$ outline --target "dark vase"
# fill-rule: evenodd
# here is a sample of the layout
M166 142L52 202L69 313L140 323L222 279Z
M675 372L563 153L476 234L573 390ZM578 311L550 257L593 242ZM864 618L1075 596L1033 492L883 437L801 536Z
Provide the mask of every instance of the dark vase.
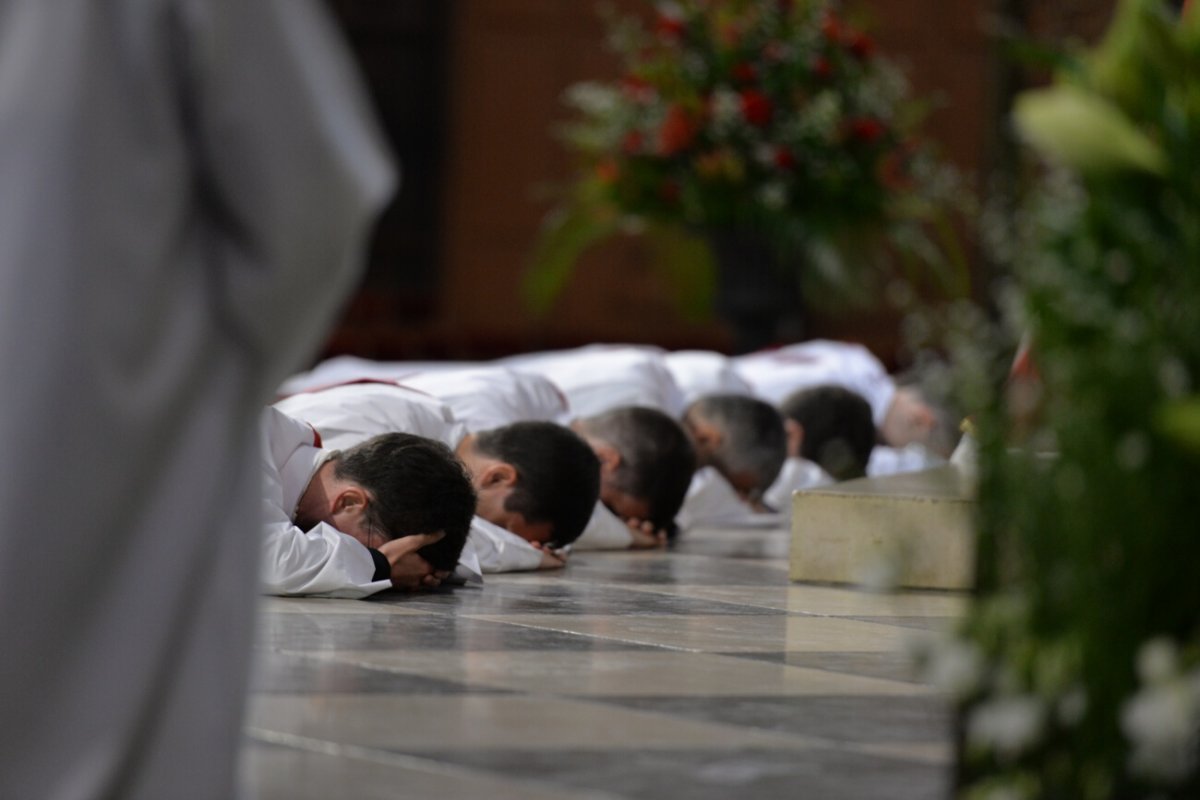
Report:
M782 263L778 252L759 236L745 231L727 230L706 233L717 268L715 311L730 327L733 339L733 348L736 353L752 352L772 345L802 340L804 333L802 300L799 286L798 265Z

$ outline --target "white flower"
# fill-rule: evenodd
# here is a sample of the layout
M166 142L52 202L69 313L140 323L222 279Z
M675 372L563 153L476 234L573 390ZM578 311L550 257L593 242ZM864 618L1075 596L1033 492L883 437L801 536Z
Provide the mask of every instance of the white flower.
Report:
M1167 781L1176 781L1187 776L1194 767L1198 733L1200 733L1200 701L1196 682L1177 679L1165 683L1144 688L1127 701L1121 710L1121 727L1132 746L1130 761L1131 770L1146 777Z
M987 749L1003 760L1015 757L1037 742L1042 732L1045 715L1042 700L1026 694L999 698L979 705L971 711L967 726L967 737L971 745Z
M568 88L566 94L566 102L586 114L601 117L609 116L619 105L619 92L610 86L595 82L584 82L575 84Z
M786 188L781 182L770 182L763 185L759 191L759 199L763 206L770 210L778 210L784 207L787 201L787 193Z
M741 106L738 94L729 87L722 86L715 89L711 99L711 107L713 123L718 129L726 129L737 124L741 119Z
M1116 463L1122 468L1128 471L1136 471L1144 465L1149 455L1150 445L1148 437L1144 433L1133 431L1127 434L1118 442L1115 452Z
M1173 640L1165 636L1160 636L1144 642L1139 650L1136 662L1138 675L1143 683L1150 685L1162 684L1177 676L1179 670L1177 646Z
M1058 719L1064 726L1072 727L1078 724L1083 718L1087 710L1088 701L1086 692L1082 686L1076 686L1061 696L1057 701L1056 710Z

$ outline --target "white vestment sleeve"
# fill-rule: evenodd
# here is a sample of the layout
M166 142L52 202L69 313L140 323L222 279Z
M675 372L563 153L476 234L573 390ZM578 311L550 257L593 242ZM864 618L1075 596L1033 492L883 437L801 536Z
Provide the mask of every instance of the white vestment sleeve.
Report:
M682 530L704 525L726 524L751 516L753 512L740 498L732 486L713 467L705 467L695 472L680 510L676 518L677 525Z
M803 489L832 484L834 479L816 463L797 457L789 457L785 462L776 480L764 494L763 501L787 520L792 516L792 497L795 492Z
M307 595L357 599L391 587L390 580L373 581L374 563L370 553L360 542L322 522L306 533L287 521L277 521L264 526L264 547L261 579L264 593L278 595Z
M493 573L534 570L539 568L543 553L526 540L507 530L477 516L472 521L468 539L483 573Z
M946 464L947 460L935 454L920 444L910 444L900 449L877 444L873 449L866 470L867 475L871 477L919 471Z
M627 549L633 544L633 536L627 524L601 503L597 501L592 515L583 532L572 545L572 550L610 550Z

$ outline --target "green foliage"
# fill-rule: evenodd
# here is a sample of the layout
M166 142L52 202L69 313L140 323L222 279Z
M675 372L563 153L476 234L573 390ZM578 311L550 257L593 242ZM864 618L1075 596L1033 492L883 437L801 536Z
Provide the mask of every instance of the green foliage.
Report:
M1200 103L1195 89L1200 53L1195 17L1179 22L1161 1L1125 0L1103 45L1052 87L1022 98L1017 117L1030 142L1053 164L1022 206L1013 261L1017 281L1016 326L1032 335L1039 378L1014 380L976 418L981 447L979 597L964 627L965 639L980 650L986 663L979 685L964 699L963 797L1002 787L1029 798L1188 798L1200 795L1200 585L1200 525L1196 520L1196 478L1200 457L1200 170ZM1014 747L987 726L991 709L1018 701L1036 712L1037 726Z

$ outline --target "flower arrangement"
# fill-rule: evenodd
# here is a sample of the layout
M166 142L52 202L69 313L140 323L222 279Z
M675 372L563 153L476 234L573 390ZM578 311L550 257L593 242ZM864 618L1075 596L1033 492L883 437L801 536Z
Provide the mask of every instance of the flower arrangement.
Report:
M565 129L566 142L580 156L581 170L568 202L550 218L536 254L533 289L544 301L553 296L583 250L596 241L622 231L667 232L675 237L726 230L753 233L788 258L803 250L815 277L845 277L849 243L929 216L937 163L914 131L923 111L910 97L903 75L879 54L873 40L840 13L838 3L825 0L680 0L658 4L650 27L640 18L610 18L611 39L624 69L618 80L574 84L565 97L577 116Z
M1016 105L1016 126L1042 160L1034 185L1005 240L1016 283L1011 329L1030 335L1037 381L1026 378L996 393L974 420L980 446L978 597L959 636L931 659L960 700L959 796L966 798L1192 798L1200 796L1200 561L1195 489L1200 467L1200 167L1200 10L1193 4L1180 14L1164 0L1121 0L1107 37L1095 50L1068 59L1053 85L1023 93ZM976 372L986 357L977 349L968 356Z

